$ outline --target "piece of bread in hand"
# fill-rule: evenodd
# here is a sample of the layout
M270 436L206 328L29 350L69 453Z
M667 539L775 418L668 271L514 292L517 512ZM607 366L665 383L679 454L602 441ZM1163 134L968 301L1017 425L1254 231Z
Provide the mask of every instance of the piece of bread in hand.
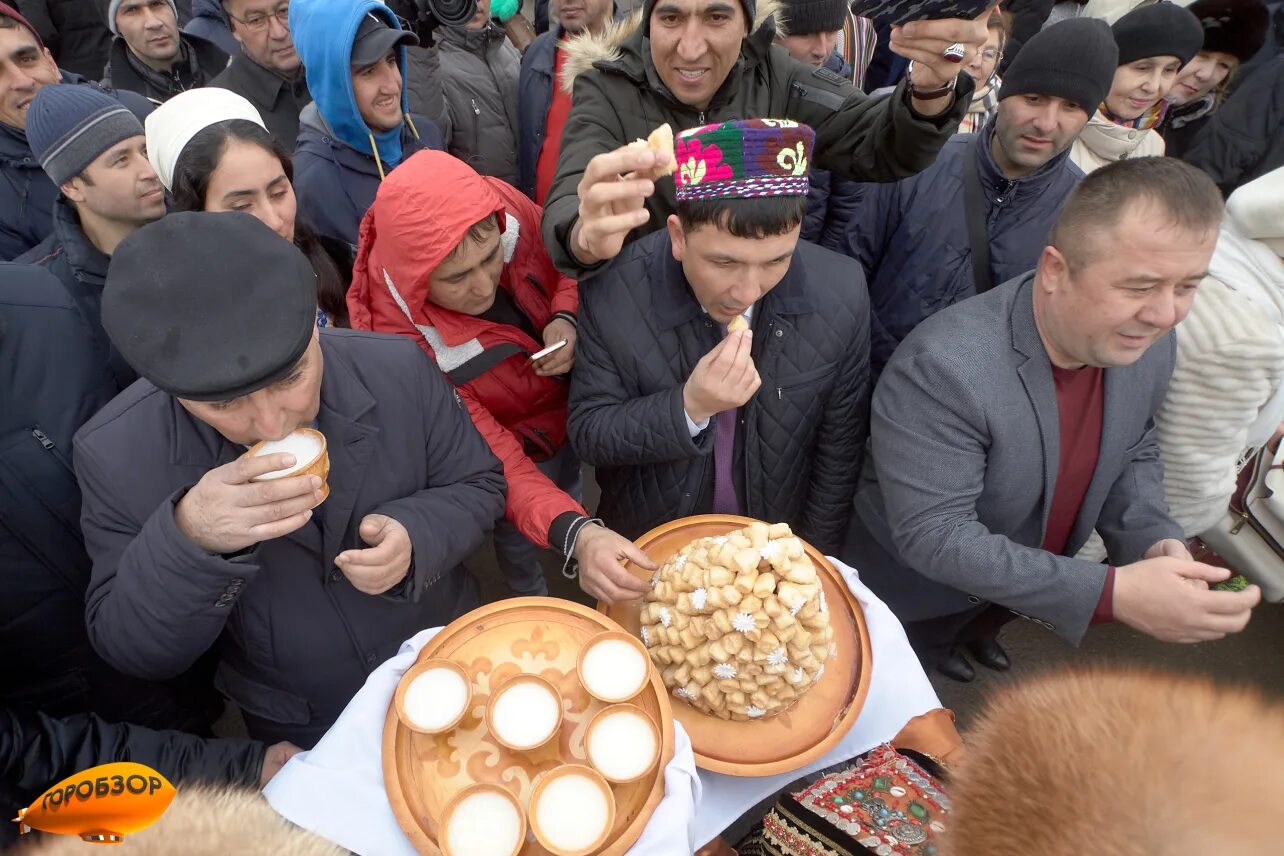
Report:
M730 321L727 326L728 333L733 333L747 331L750 325L744 315L738 315Z
M674 146L674 135L669 124L665 123L651 132L646 141L650 149L657 154L667 154L669 159L666 166L657 168L656 177L670 175L676 172L677 167Z

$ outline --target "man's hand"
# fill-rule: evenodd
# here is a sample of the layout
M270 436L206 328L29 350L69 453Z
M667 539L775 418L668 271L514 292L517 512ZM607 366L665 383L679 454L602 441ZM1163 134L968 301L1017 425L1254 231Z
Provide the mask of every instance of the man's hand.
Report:
M637 578L624 567L623 561L630 561L649 572L658 568L648 555L622 536L596 523L588 523L579 531L574 549L574 557L578 563L581 588L588 594L607 604L638 599L652 588L649 581Z
M975 19L948 19L919 21L893 26L889 46L893 52L912 61L911 81L919 90L933 90L954 81L960 72L984 47L987 37L987 22L992 10L988 9ZM951 95L929 101L914 99L914 108L924 115L936 115L949 107ZM959 63L945 58L944 53L953 43L965 46L965 53Z
M1151 559L1165 556L1189 561L1193 561L1192 555L1184 541L1170 538L1161 540L1148 549L1143 556L1144 559Z
M577 188L579 200L578 219L573 229L570 241L571 252L582 264L589 265L615 257L620 251L628 232L648 222L649 214L645 208L645 200L655 192L654 181L656 170L668 164L668 155L659 155L647 146L631 143L615 150L597 155L590 160Z
M252 482L252 478L295 465L295 457L288 452L240 459L210 470L184 496L175 506L175 523L187 539L210 554L234 553L255 544L280 537L298 529L307 523L314 507L322 501L321 479L311 475Z
M577 333L575 325L564 318L554 318L543 330L543 342L546 347L566 340L566 346L534 363L536 374L542 376L552 376L564 374L570 371L574 364Z
M359 528L359 535L371 548L347 550L336 556L335 563L357 590L370 595L380 595L402 581L409 570L412 556L412 543L408 532L401 523L385 515L371 514L364 517Z
M264 788L268 783L283 767L290 758L304 750L288 742L280 742L267 747L263 760L259 782L259 789Z
M1164 556L1117 568L1113 593L1113 611L1116 619L1161 641L1184 643L1214 640L1242 630L1248 622L1253 608L1261 601L1261 591L1256 585L1239 592L1210 591L1207 586L1226 580L1231 574L1229 570L1182 559Z
M737 408L748 402L761 386L761 380L751 357L752 331L743 331L729 334L714 348L699 360L683 388L683 402L687 413L693 422L700 423L718 413Z

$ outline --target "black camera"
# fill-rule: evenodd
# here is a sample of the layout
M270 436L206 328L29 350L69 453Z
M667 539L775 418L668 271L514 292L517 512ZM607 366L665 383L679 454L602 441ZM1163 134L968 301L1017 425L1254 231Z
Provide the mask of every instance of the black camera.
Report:
M463 26L474 17L477 11L477 0L385 0L396 15L407 23L409 29L419 37L421 44L429 45L433 43L432 32L438 25Z

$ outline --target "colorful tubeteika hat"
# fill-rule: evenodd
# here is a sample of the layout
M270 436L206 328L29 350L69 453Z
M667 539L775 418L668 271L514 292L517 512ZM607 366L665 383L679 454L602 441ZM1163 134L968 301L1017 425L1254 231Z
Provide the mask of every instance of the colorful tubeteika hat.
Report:
M677 200L778 196L805 196L809 188L809 168L816 135L810 127L790 120L772 119L730 120L686 130L675 139Z

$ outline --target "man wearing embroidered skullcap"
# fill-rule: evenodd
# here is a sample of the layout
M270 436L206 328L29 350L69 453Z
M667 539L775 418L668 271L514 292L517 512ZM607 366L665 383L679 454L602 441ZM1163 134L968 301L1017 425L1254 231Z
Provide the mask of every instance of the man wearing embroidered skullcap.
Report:
M502 471L448 382L410 340L332 328L316 329L315 273L304 254L256 218L243 212L180 212L143 227L116 247L104 296L102 322L116 347L142 378L96 415L76 434L74 464L83 492L82 522L93 567L85 607L90 639L103 658L126 674L156 680L177 674L210 653L217 660L216 687L242 710L251 737L309 747L326 731L373 670L419 629L447 623L478 604L476 586L461 565L504 509ZM284 439L301 427L321 432L329 465L301 473L277 472L311 464L286 451L244 457L255 442Z
M667 122L674 132L695 125L753 117L779 117L810 124L816 130L816 165L842 180L895 181L929 166L967 109L975 85L962 68L986 42L988 9L970 19L918 20L892 26L890 48L914 63L904 82L887 98L870 98L854 87L850 79L794 58L775 41L774 4L740 0L645 0L639 17L599 38L587 35L569 39L560 84L575 96L566 122L555 176L545 202L544 239L558 267L577 280L617 254L624 243L661 229L675 207L671 154L629 145ZM900 3L904 16L915 15L915 3Z
M571 380L569 432L576 454L595 468L602 495L598 511L605 523L631 539L666 521L707 512L739 514L784 523L826 553L837 548L847 525L867 432L869 317L863 274L855 261L798 239L804 216L815 136L811 128L788 120L755 119L702 126L677 135L677 202L663 229L630 245L581 291L577 366Z

